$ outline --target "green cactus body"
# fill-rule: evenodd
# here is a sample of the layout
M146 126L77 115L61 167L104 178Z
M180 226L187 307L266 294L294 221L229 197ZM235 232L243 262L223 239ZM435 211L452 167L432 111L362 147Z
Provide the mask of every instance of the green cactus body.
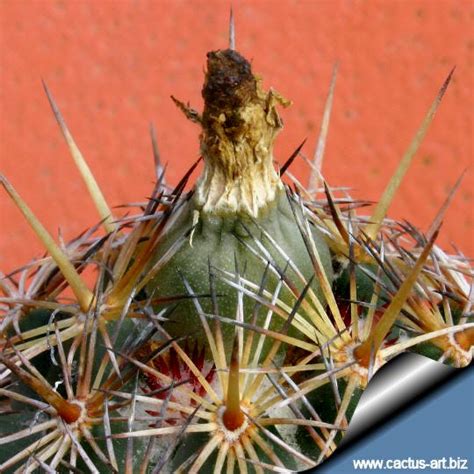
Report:
M222 215L203 212L193 233L192 242L186 241L159 273L153 283L158 294L166 296L186 294L184 281L188 282L195 295L207 295L210 289L209 264L218 269L230 272L240 271L243 278L257 284L262 281L267 266L265 258L256 246L253 237L257 237L259 241L266 249L276 265L283 271L287 263L282 255L262 233L261 229L265 230L304 276L308 280L314 271L303 240L300 234L285 193L281 192L277 198L259 214L258 225L243 214L233 214ZM171 322L165 326L171 335L191 335L204 342L206 338L198 315L195 310L193 301L188 299L180 302L177 309L171 314ZM220 316L236 319L238 291L220 278L216 278L214 287ZM194 203L190 202L188 208L184 210L182 217L170 231L161 249L164 251L192 226ZM314 230L313 238L317 245L325 270L330 274L331 266L329 253L320 234ZM274 272L268 270L264 288L272 294L280 277ZM244 298L243 312L246 323L252 319L255 302L249 298ZM286 288L281 290L279 298L291 307L297 298ZM222 328L224 340L230 345L234 334L234 326L226 323ZM213 313L211 297L202 297L199 302L205 313ZM270 329L277 330L283 326L284 320L275 316ZM287 268L284 275L296 283L298 279L294 270ZM256 322L257 326L263 326L266 312L262 309L259 313ZM313 286L318 296L322 298L319 286L316 282ZM254 248L261 257L252 252L249 248ZM299 287L300 292L304 286L302 282Z

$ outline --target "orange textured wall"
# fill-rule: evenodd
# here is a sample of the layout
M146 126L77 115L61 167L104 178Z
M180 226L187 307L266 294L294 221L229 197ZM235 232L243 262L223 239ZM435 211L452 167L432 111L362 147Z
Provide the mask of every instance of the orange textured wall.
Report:
M12 182L53 234L60 227L65 238L70 238L98 219L52 116L39 79L45 78L109 202L115 204L141 200L150 194L153 172L148 131L149 120L156 122L162 155L169 164L169 179L175 182L198 155L197 128L182 117L169 98L170 93L201 108L200 92L206 51L227 47L228 1L69 1L1 1L1 70L0 169ZM305 152L312 154L334 61L339 60L340 66L324 169L329 184L351 186L355 195L376 201L439 88L452 66L457 65L454 80L391 210L392 217L408 219L425 231L448 191L465 168L469 168L445 220L440 243L449 250L452 241L468 256L474 256L473 229L473 98L474 10L472 1L418 1L242 1L236 0L237 49L253 60L255 70L263 75L266 83L294 101L293 107L282 112L286 127L279 139L275 155L282 162L305 137L309 137ZM4 192L0 194L0 269L7 271L39 254L42 248ZM306 167L296 164L296 174L301 177Z

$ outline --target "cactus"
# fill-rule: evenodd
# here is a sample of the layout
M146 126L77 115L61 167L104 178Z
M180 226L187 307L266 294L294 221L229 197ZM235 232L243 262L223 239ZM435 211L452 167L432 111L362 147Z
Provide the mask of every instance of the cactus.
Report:
M115 219L46 85L46 93L63 134L101 216L100 224L60 247L5 177L0 181L50 254L0 279L1 338L0 371L2 406L0 414L0 472L223 472L278 472L315 467L332 454L342 439L359 398L376 370L396 355L411 349L461 368L471 362L474 331L469 300L471 270L463 257L446 255L435 243L445 206L425 236L410 225L386 219L388 208L450 82L450 73L371 216L361 215L360 202L338 197L321 176L319 153L307 190L291 175L290 166L301 150L300 146L279 171L273 166L272 141L282 125L275 106L289 104L274 91L264 92L247 62L234 48L233 26L229 49L209 52L202 115L174 98L187 117L202 126L201 147L205 170L191 191L184 192L197 164L190 169L174 189L167 185L152 133L158 180L148 203L131 216ZM324 115L329 118L335 81L334 73ZM328 123L324 120L318 150L323 150ZM92 284L82 276L85 272L94 275Z

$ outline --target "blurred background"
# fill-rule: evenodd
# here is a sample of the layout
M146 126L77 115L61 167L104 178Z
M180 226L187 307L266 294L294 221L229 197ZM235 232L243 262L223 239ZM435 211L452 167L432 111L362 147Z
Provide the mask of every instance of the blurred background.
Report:
M151 120L156 125L161 156L168 165L168 180L174 184L198 156L198 127L186 120L170 99L171 94L201 110L201 89L207 51L228 47L229 2L217 0L93 1L67 1L1 0L0 172L5 174L55 237L59 228L67 241L99 219L66 147L42 89L41 77L47 82L75 138L111 205L144 200L151 192L154 174L148 127ZM451 68L456 65L455 77L390 211L390 217L407 219L425 232L456 180L466 168L464 179L446 215L439 242L447 251L454 251L453 244L467 256L474 257L473 217L474 3L469 1L432 0L420 1L351 1L233 0L237 49L253 62L254 71L263 76L265 87L271 86L293 101L293 106L281 112L285 125L276 144L275 157L282 164L306 136L305 155L313 154L334 62L339 61L339 71L323 171L331 186L350 186L354 197L377 200ZM4 191L0 189L0 270L7 272L41 254L42 247ZM297 177L306 182L308 169L301 159L292 168Z

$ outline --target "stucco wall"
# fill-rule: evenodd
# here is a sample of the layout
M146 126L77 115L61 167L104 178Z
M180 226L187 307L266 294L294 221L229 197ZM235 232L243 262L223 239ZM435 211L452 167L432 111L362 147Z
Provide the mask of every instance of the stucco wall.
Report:
M228 1L82 1L60 2L2 0L1 5L1 64L0 169L12 182L52 233L60 227L67 240L99 219L65 147L41 86L40 77L47 81L77 141L111 204L142 200L150 194L153 172L148 130L149 120L156 122L162 157L169 165L169 178L174 183L198 155L198 127L186 121L170 100L170 93L200 109L202 103L200 94L206 51L227 47ZM452 241L468 256L474 255L473 228L473 100L474 9L471 1L302 1L234 1L238 50L253 59L254 69L285 96L293 100L294 105L282 113L286 125L278 141L276 156L282 163L306 136L306 154L311 154L315 143L333 65L338 59L340 67L323 172L331 185L351 186L355 196L376 201L451 67L457 65L455 76L431 128L390 212L392 217L407 219L426 231L448 191L465 168L470 168L447 214L439 242L448 250ZM41 253L41 246L5 193L0 193L0 268L5 272ZM301 178L307 168L296 162L295 173Z

